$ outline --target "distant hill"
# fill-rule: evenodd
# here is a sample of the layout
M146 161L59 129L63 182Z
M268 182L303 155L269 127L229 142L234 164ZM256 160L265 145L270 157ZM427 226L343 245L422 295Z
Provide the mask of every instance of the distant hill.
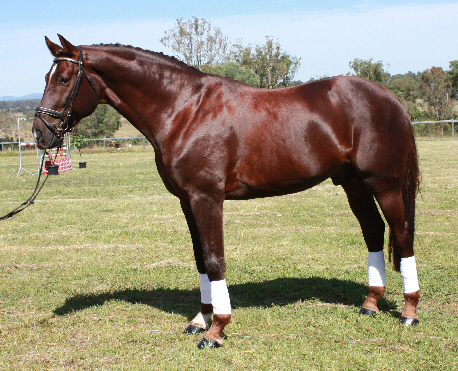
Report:
M41 93L33 93L35 94L31 94L24 96L20 97L8 96L4 96L0 97L0 101L11 101L28 100L41 99L43 94Z

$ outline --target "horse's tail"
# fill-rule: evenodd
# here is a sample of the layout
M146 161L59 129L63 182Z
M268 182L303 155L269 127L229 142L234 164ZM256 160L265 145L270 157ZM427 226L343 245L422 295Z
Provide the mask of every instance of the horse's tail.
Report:
M405 217L406 227L412 239L414 238L415 224L415 200L419 190L420 179L421 179L418 162L417 152L413 133L412 133L409 150L406 163L405 177L402 191L402 195L405 211ZM393 261L395 271L400 271L400 261L401 259L399 247L395 239L393 231L390 228L389 245L389 262Z

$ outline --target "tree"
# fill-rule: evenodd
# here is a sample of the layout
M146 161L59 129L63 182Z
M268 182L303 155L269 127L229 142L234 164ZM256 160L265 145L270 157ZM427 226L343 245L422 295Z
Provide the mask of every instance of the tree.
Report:
M454 97L457 97L458 95L458 60L455 60L450 62L450 70L449 72L451 81L451 85L453 90L452 93Z
M89 138L112 137L121 125L121 115L108 105L99 105L95 111L90 116L83 119L74 129L75 134L84 136L85 138Z
M417 101L421 96L421 82L417 80L416 75L410 72L403 75L394 75L386 86L395 94L407 110L410 116L412 121L421 121L426 120L425 114L420 108L417 103Z
M258 45L253 49L251 45L243 46L240 38L235 44L231 45L227 37L223 35L220 28L213 28L210 21L194 17L184 22L183 18L179 18L175 27L165 32L165 36L160 39L161 43L175 52L177 57L189 65L193 66L204 72L211 73L237 79L256 86L267 88L287 87L292 80L300 64L300 59L292 56L281 50L280 44L271 37L266 37L266 45ZM259 84L248 70L252 70L259 78ZM234 64L226 64L230 62L236 62L240 67L237 69Z
M432 68L424 71L421 76L422 85L424 93L424 99L427 104L428 112L433 120L446 120L451 118L453 110L452 91L452 80L450 75L440 67L432 67Z
M230 78L236 80L258 87L260 86L260 80L258 75L254 71L249 68L243 66L236 62L229 62L222 64L217 64L213 66L209 66L203 69L204 72L213 74L224 77Z
M374 62L372 58L364 60L357 58L350 62L349 63L349 67L353 70L355 75L366 79L372 81L381 85L386 85L388 82L390 77L389 73L385 71L384 67L384 63L381 61Z
M186 63L199 69L203 66L226 62L229 52L229 45L228 38L224 36L220 28L216 28L212 29L211 22L193 16L193 19L185 21L178 17L176 27L165 32L165 36L160 39L161 43L172 50Z
M0 141L12 141L15 132L17 137L17 117L16 115L9 112L0 112Z
M270 89L282 87L287 87L294 77L300 65L300 58L294 57L282 50L280 44L271 37L267 36L265 45L257 45L253 51L250 46L244 48L240 45L236 46L236 51L233 56L240 64L247 65L259 76L261 88L268 88Z

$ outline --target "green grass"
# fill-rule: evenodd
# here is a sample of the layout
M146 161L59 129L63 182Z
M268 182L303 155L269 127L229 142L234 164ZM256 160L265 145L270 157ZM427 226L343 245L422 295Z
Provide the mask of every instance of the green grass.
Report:
M357 222L349 209L344 192L329 181L303 193L277 198L225 202L225 231L228 281L233 307L233 323L226 328L227 338L222 349L200 351L195 347L201 337L180 334L199 309L198 279L186 224L177 200L166 191L156 171L153 150L85 151L88 168L50 177L34 205L15 217L0 223L0 370L184 370L199 369L240 370L455 370L458 357L458 259L457 255L458 203L458 140L418 140L418 146L423 179L417 209L416 253L422 297L419 307L420 325L412 329L397 325L403 302L401 277L389 266L387 270L387 293L381 305L384 310L377 318L359 318L358 312L367 292L366 251ZM29 197L37 178L25 173L18 178L10 175L18 168L18 158L0 154L0 214L4 214ZM24 156L24 167L31 170L37 168L34 153Z

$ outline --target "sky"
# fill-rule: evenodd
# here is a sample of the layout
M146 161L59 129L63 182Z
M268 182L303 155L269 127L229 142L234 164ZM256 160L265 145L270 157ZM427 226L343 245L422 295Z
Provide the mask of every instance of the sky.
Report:
M190 19L194 16L211 21L213 27L219 27L232 43L241 38L243 45L261 45L265 43L265 36L270 36L277 40L284 51L301 59L301 66L294 79L305 81L316 78L350 73L349 63L356 58L383 61L388 72L392 74L423 71L434 66L449 69L449 62L458 59L458 30L455 23L458 18L458 1L442 0L389 0L385 1L359 0L264 0L260 1L240 0L223 1L219 0L109 0L49 1L22 0L2 2L0 30L0 97L9 96L18 97L34 93L42 93L45 86L44 77L52 65L52 58L45 44L44 35L58 44L58 32L75 45L89 45L103 43L120 43L172 55L172 51L163 46L159 41L166 31L174 27L177 18Z

